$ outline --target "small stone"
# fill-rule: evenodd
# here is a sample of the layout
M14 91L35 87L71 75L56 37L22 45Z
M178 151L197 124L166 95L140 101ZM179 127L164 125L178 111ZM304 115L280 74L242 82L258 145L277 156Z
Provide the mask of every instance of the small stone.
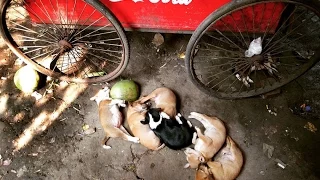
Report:
M150 168L154 168L155 166L155 164L153 163L151 163Z
M84 132L84 134L89 135L90 135L96 132L96 128L88 128L90 129L86 129Z

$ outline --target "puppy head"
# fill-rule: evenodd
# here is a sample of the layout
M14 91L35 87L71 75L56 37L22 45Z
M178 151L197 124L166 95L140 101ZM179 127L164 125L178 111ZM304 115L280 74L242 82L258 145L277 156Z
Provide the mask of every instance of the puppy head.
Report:
M215 159L224 159L229 160L234 162L240 166L242 166L243 160L242 152L241 151L236 144L229 135L226 139L226 144L217 155Z
M199 166L196 172L196 178L194 179L199 180L214 180L209 168L206 166L208 165L203 164L199 165Z
M161 116L161 112L162 113L160 108L153 108L149 109L146 116L144 120L140 121L143 124L149 124L149 125L151 129L155 129L161 124L163 117Z
M110 93L110 89L107 87L104 88L98 91L98 93L94 96L89 99L91 100L95 100L99 106L99 103L103 100L111 100L109 93Z
M203 155L199 152L190 148L185 148L187 149L183 152L186 154L186 158L188 162L185 166L185 168L191 167L189 168L196 168L198 167L200 163L204 163L206 161Z

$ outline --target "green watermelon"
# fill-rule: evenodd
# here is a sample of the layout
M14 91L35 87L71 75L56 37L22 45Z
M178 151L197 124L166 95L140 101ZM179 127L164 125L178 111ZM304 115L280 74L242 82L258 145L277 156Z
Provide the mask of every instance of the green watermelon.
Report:
M113 85L110 91L110 94L111 98L115 99L119 99L124 100L131 102L137 100L139 97L139 90L138 86L134 81L130 80L121 80Z
M39 84L40 77L37 71L32 68L33 67L28 66L24 66L17 71L14 76L14 83L18 89L26 93L31 93L35 90L36 90Z

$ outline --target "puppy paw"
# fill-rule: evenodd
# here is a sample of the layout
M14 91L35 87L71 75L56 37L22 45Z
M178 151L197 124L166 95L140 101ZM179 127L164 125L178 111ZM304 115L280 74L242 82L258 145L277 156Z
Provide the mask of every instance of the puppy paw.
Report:
M189 168L190 166L190 164L188 163L183 167L185 168Z
M166 119L170 119L169 115L164 112L161 112L160 115L161 116Z
M188 147L184 150L184 152L186 155L192 152L192 149Z
M101 146L104 148L102 149L111 149L111 146L105 145Z
M140 139L137 137L133 137L131 141L135 143L140 143Z

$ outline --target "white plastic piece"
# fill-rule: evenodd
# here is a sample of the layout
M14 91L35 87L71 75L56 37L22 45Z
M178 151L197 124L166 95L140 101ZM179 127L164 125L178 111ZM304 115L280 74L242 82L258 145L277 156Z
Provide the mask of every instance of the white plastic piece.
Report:
M250 44L248 50L245 51L245 57L251 57L255 55L259 55L262 51L262 42L261 37L258 38L253 40Z

